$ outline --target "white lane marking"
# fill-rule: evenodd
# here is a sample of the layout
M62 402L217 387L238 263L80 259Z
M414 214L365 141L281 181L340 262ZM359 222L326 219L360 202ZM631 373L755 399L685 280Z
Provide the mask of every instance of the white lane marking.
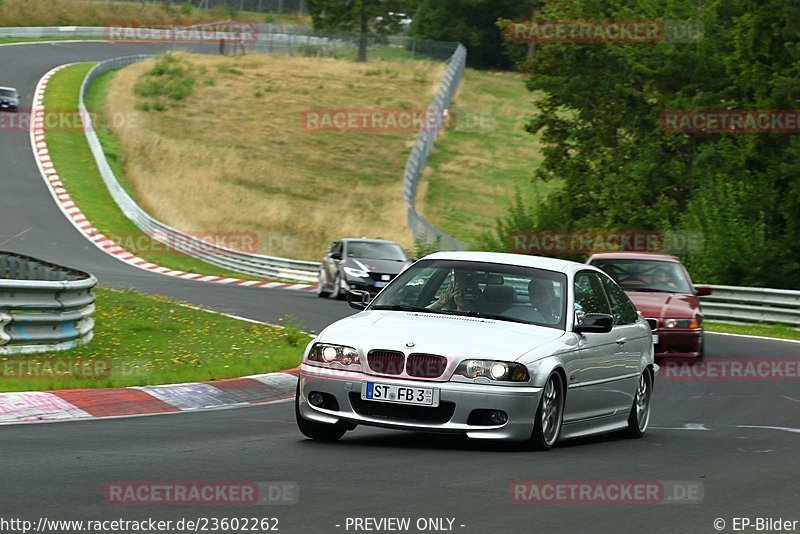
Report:
M784 395L782 398L789 400L796 403L800 403L800 399L797 399L793 397Z
M700 423L688 423L681 427L649 427L653 429L664 430L677 430L700 431L712 431L708 428L704 424Z
M738 428L748 428L761 429L776 430L800 434L800 428L783 427L775 426L751 425L737 425Z
M789 343L800 344L800 340L796 340L780 338L776 338L764 336L760 336L740 334L706 331L705 330L705 334L739 337L761 340L777 341Z

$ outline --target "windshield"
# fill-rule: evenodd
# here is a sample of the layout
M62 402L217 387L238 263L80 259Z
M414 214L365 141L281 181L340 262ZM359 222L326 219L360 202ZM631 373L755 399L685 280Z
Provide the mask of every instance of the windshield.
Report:
M354 258L379 260L400 261L408 261L408 258L404 251L398 244L391 243L360 241L349 241L346 246L347 256Z
M651 260L628 260L610 259L608 260L596 260L591 263L605 272L621 286L625 291L643 291L681 293L689 294L694 292L681 265L674 262Z
M565 324L565 296L566 274L525 267L479 262L444 260L426 260L417 263L405 271L374 300L369 309L388 309L472 316L519 322L563 329Z
M16 91L8 89L0 89L0 96L5 97L15 97L17 96Z

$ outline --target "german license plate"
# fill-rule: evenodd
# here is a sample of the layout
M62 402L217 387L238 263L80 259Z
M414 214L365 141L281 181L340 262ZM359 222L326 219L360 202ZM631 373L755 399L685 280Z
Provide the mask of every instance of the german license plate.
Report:
M653 340L653 344L656 345L659 343L659 335L655 334L652 336Z
M373 382L366 382L362 384L361 398L367 400L436 407L434 406L438 406L438 390L431 388L404 386L377 383Z

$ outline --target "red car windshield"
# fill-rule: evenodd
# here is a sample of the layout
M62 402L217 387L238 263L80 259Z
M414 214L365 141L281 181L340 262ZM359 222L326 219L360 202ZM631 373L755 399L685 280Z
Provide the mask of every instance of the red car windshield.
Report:
M603 259L590 262L605 272L610 276L626 291L664 292L689 294L693 292L692 288L681 265L674 262L651 260Z

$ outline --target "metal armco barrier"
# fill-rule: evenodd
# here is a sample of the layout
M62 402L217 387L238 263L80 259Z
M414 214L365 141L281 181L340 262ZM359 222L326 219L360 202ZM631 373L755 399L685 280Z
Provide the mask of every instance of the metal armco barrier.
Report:
M464 74L467 52L465 47L459 45L449 61L447 71L432 102L427 109L427 123L422 126L415 141L405 167L403 181L403 194L407 207L407 224L415 239L428 243L436 243L440 249L458 250L467 249L468 245L447 234L429 222L416 211L415 200L417 189L435 141L445 123L447 110Z
M319 263L246 253L211 244L173 228L155 219L145 212L122 187L110 167L96 133L89 114L86 109L84 99L87 88L98 75L147 59L147 54L113 59L99 63L90 70L82 84L79 100L79 109L86 137L103 180L112 196L124 214L144 232L153 238L175 249L214 265L230 270L260 277L307 282L317 282L319 270Z
M86 273L14 253L0 252L0 355L32 353L69 349L88 342L92 339L94 323L93 318L95 297L92 290L97 282L95 277Z
M713 290L712 295L701 298L702 308L706 319L715 319L754 322L764 322L786 324L800 327L800 291L775 289L728 286L711 286Z

